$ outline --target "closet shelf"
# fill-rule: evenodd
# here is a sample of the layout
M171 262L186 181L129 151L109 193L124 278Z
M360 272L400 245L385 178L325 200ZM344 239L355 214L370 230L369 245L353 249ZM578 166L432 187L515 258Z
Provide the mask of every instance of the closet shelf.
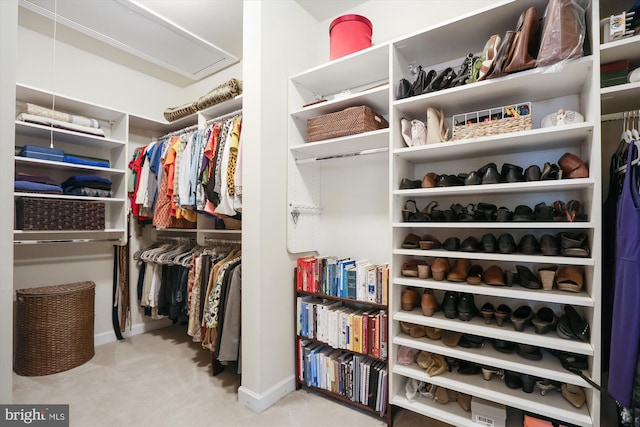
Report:
M78 235L94 235L98 234L102 235L110 233L122 233L126 230L117 228L118 229L90 230L13 230L14 236L19 236L20 238L32 236L40 236L47 235L45 236L66 235L74 235L75 238L77 234Z
M502 229L561 230L570 229L590 229L595 227L595 222L579 221L574 222L562 221L536 222L518 221L498 222L494 221L490 222L435 222L407 222L393 223L393 228L420 229L418 228L431 229L441 229L445 228L454 229L479 229L483 230Z
M589 356L593 356L594 352L592 345L588 342L582 342L560 338L553 331L546 334L536 334L532 326L527 327L524 331L516 331L510 323L499 327L495 324L485 324L483 318L476 316L470 321L462 321L458 319L447 319L442 312L436 312L432 317L424 316L419 308L412 311L398 311L393 316L393 320L457 331L474 335L532 345L540 347L560 350Z
M450 347L444 344L441 340L419 339L412 338L405 334L402 334L393 338L393 343L446 356L468 361L482 365L533 375L537 377L578 385L582 387L590 387L592 386L579 376L564 369L558 359L550 353L544 351L542 360L537 361L531 361L523 358L514 352L509 354L501 353L494 349L490 343L485 343L482 348L470 348ZM495 376L491 381L500 380Z
M528 263L551 264L593 266L595 263L593 258L572 257L552 256L517 254L508 254L492 253L437 250L403 249L394 249L392 254L399 255L451 258L464 258L480 260L516 262L521 263Z
M310 69L289 78L295 84L300 92L325 96L362 86L369 83L388 81L389 71L389 43L382 43ZM314 98L310 98L301 104L311 102Z
M640 99L640 82L633 83L629 83L603 88L600 90L601 98L601 114L604 115L619 112L621 111L634 110L638 108L638 99Z
M77 196L57 194L30 193L14 192L14 197L39 198L47 198L68 200L89 201L98 201L108 203L121 203L125 202L125 198L113 198L95 197Z
M404 190L394 190L393 194L398 196L435 197L445 195L469 195L478 194L478 197L486 197L487 194L519 194L533 192L555 192L573 190L593 189L596 181L590 177L588 178L566 179L555 180L492 184L464 186L441 187ZM437 173L442 171L434 171Z
M290 150L297 161L298 160L348 155L368 150L374 150L388 147L389 133L389 129L381 129L379 130L332 139L309 143L292 147Z
M428 399L417 394L415 399L412 402L405 397L398 395L392 396L391 404L431 418L439 420L458 427L477 427L480 425L473 422L471 418L471 412L467 412L462 409L459 404L455 402L451 402L447 404L441 404L436 402L432 399ZM404 387L402 389L404 394Z
M384 304L381 304L365 301L353 299L345 298L329 295L322 293L318 293L303 291L296 291L301 296L314 296L318 298L326 299L336 301L340 301L350 305L359 305L378 308L386 310L388 305Z
M606 43L600 45L600 60L603 65L612 62L620 60L639 59L640 57L640 35L635 36Z
M418 288L427 288L446 291L467 292L472 292L477 295L483 295L529 301L535 301L558 304L568 304L576 306L594 307L594 299L584 292L576 293L563 291L556 289L549 291L544 291L541 289L529 289L519 286L507 287L509 286L493 286L484 284L478 285L470 285L465 282L459 283L447 281L438 281L430 279L417 279L401 277L393 279L393 283L397 285L403 285Z
M579 146L593 133L593 123L588 121L559 127L541 128L483 137L458 140L413 147L406 147L392 150L394 155L410 161L433 161L448 160L454 157L459 159L462 155L466 158L522 153L547 149L563 148L567 146Z
M389 84L387 83L382 85L373 87L369 89L346 96L311 105L303 108L290 114L294 119L306 122L308 119L322 115L340 111L346 108L358 105L367 105L375 112L382 115L388 115Z
M84 171L101 172L107 175L116 176L125 174L124 170L76 164L72 163L60 162L17 156L14 157L15 163L27 167L31 166L36 167L41 171L44 170L63 170L76 171L74 170Z
M16 120L15 125L16 135L42 139L46 139L53 135L54 143L68 143L86 146L89 144L99 147L112 149L119 147L123 147L127 144L124 141L66 130Z
M402 366L396 365L393 369L393 373L413 378L458 391L520 409L585 427L591 427L593 424L586 404L578 409L565 400L558 392L551 392L543 396L536 390L532 393L526 393L520 389L509 389L504 382L496 378L486 382L480 374L476 375L464 375L453 372L431 377L416 365L410 366Z
M578 93L588 78L592 66L593 58L589 56L567 62L564 66L556 65L520 72L502 77L483 81L395 101L393 106L398 109L405 115L415 118L424 119L427 107L436 105L444 111L447 116L517 103L540 101Z

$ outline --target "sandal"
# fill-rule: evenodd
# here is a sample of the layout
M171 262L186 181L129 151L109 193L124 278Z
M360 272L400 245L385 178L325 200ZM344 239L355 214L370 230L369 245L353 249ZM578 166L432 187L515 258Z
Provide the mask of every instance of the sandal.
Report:
M420 240L419 243L420 249L425 250L437 249L441 248L442 245L440 241L435 237L429 234L425 234Z
M410 233L410 234L406 236L402 244L402 248L407 249L417 249L419 246L420 241L420 237L414 233Z
M414 216L418 211L417 206L415 200L410 199L406 201L404 207L402 211L402 214L403 222L407 222L411 221L412 216Z

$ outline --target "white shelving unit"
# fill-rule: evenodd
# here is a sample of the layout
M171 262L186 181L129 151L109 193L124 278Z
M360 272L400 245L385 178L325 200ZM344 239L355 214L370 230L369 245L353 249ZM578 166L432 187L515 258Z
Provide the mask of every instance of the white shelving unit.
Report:
M381 264L390 258L389 239L385 237L388 226L388 163L390 132L388 128L359 134L307 143L307 119L343 110L349 107L365 105L384 117L388 118L391 87L389 80L389 45L379 45L353 54L293 76L289 80L289 175L287 233L289 252L301 257L311 252L319 256L336 255L358 260L367 259L374 264ZM339 301L345 306L387 311L387 305L374 304L313 293L316 297ZM365 405L358 404L339 394L313 388L319 392L341 402L376 413ZM361 220L346 223L342 214L346 211L361 213ZM387 423L392 418L387 413ZM296 295L306 295L302 291Z
M391 102L390 118L391 136L391 225L393 232L392 284L390 307L392 319L390 326L392 376L390 392L392 404L458 426L473 425L470 413L462 411L458 405L441 405L425 399L408 400L405 395L406 378L413 378L509 406L507 424L515 425L523 410L581 426L599 426L600 394L588 382L563 368L555 357L544 349L587 355L590 368L585 374L600 383L600 301L600 123L597 55L588 55L572 61ZM508 1L395 40L391 46L392 62L391 81L396 82L403 78L413 81L408 65L422 65L425 70L459 66L468 52L480 53L490 36L513 29L521 13L533 5L543 17L547 0ZM429 318L418 308L411 311L400 310L401 293L407 287L432 290L440 302L446 291L473 294L478 309L486 302L506 304L514 310L521 305L528 305L535 311L541 307L551 307L559 317L565 304L571 305L590 322L591 334L590 342L562 339L553 331L537 335L531 326L519 333L508 321L501 327L478 316L467 322L447 318L439 311ZM524 265L534 271L543 266L578 265L585 269L585 285L580 293L534 290L518 286L500 287L402 277L402 264L413 259L425 260L430 264L436 257L447 258L452 265L456 259L465 258L486 268L493 264L515 271L515 265ZM533 129L479 138L450 141L425 146L407 147L401 135L400 118L425 120L427 107L441 108L451 126L453 115L531 101ZM544 234L556 234L563 231L583 232L588 235L591 252L588 258L437 250L402 249L401 244L408 234L430 234L442 241L449 237L480 237L485 233L510 233L517 243L528 232L539 238ZM582 222L424 222L403 222L401 213L407 200L415 200L419 210L435 200L443 210L455 203L466 204L485 202L513 209L519 205L551 204L556 200L568 201L572 199L580 200L589 220ZM588 402L578 410L556 392L542 396L537 388L532 394L510 389L498 377L486 382L481 375L461 375L455 371L432 377L416 365L402 366L395 363L397 351L400 345L440 354L462 360L584 387ZM426 173L451 174L468 173L494 161L499 170L504 163L516 164L524 169L533 164L556 163L565 152L576 154L590 166L590 177L580 179L399 190L401 179L420 180ZM399 321L485 337L483 348L450 347L429 338L413 338L399 330ZM530 361L516 354L499 353L489 342L494 339L543 348L542 361ZM580 111L586 121L556 128L540 128L541 119L561 108ZM597 28L598 17L589 12L586 20L592 28ZM592 32L590 46L597 45Z
M409 69L420 64L426 70L458 67L469 52L480 53L491 35L513 30L522 12L533 5L543 17L548 0L506 0L482 10L456 18L317 67L289 78L289 210L288 229L288 248L291 253L315 252L323 255L340 246L343 235L332 231L339 220L356 230L365 209L355 209L345 199L327 197L325 162L332 162L331 175L338 170L337 159L368 152L389 151L388 225L391 230L391 273L389 294L390 404L458 426L472 426L471 414L454 404L443 405L421 398L409 402L404 391L408 377L424 381L508 406L507 426L521 425L524 410L582 426L598 426L600 421L600 392L587 381L564 368L548 350L556 350L588 356L589 368L583 373L600 384L601 262L601 172L599 67L600 53L590 48L598 45L598 32L590 31L585 56L570 61L396 101L395 86L402 78L414 81ZM507 322L502 328L476 317L469 322L446 318L440 311L428 318L418 309L401 311L401 293L405 288L432 289L440 302L446 291L473 293L477 309L485 302L508 305L513 309L526 303L535 311L548 306L561 317L564 305L571 305L590 323L591 335L587 342L560 338L555 331L537 335L531 326L519 333ZM521 264L534 271L543 266L577 265L584 269L585 281L581 292L531 290L520 286L500 287L402 277L401 266L412 259L432 261L438 256L452 261L464 257L484 267L496 264L507 270ZM442 109L451 126L453 115L530 101L533 129L510 133L407 148L401 134L400 118L425 120L428 106ZM400 246L409 233L433 235L442 242L449 237L465 238L490 232L497 236L509 232L517 243L524 234L557 234L565 231L587 234L590 252L587 258L578 257L404 249ZM486 202L514 210L517 205L533 205L578 199L588 220L577 222L403 222L401 214L407 200L416 200L419 210L435 199L443 210L452 205ZM542 396L537 388L532 394L508 388L500 378L485 382L480 375L465 376L453 371L432 378L416 365L396 365L397 349L402 345L466 361L579 386L585 390L586 404L577 409L556 392ZM523 167L556 163L567 152L577 155L589 166L589 178L486 185L399 190L401 179L421 180L426 173L451 174L468 173L494 161L499 169L508 162ZM306 144L306 123L309 118L359 104L370 104L388 119L390 129ZM411 337L400 331L399 321L486 337L483 348L448 347L440 341ZM533 362L515 353L505 354L491 348L492 338L542 348L543 360ZM586 121L558 127L540 128L541 119L561 108L579 111ZM346 184L355 199L366 182L355 170ZM625 42L607 52L613 60L624 52L638 52L636 42ZM590 29L599 28L598 2L594 2L585 19ZM326 199L348 204L335 218L330 216ZM375 247L369 240L349 242L362 252ZM616 88L632 96L635 88ZM384 92L390 94L385 105Z
M87 156L107 160L111 167L98 167L24 157L16 155L14 159L16 172L20 172L47 175L61 182L73 175L95 175L110 179L112 183L113 197L91 197L21 192L14 192L14 198L44 198L75 201L88 201L105 203L105 230L57 230L53 231L25 230L14 230L14 239L16 243L35 241L58 240L67 236L72 240L84 241L89 240L112 240L124 245L127 239L126 224L127 191L126 186L127 142L128 116L126 113L44 91L28 86L18 84L16 90L16 101L18 112L25 103L30 103L59 111L97 119L106 137L97 136L15 120L16 146L32 145L62 149L66 155Z

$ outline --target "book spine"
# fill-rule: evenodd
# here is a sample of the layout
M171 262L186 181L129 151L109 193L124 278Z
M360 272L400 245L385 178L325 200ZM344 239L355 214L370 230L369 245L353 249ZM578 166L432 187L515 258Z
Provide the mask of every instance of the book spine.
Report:
M388 331L388 316L385 310L381 310L381 319L380 348L380 358L385 359L388 357L388 347L387 343Z

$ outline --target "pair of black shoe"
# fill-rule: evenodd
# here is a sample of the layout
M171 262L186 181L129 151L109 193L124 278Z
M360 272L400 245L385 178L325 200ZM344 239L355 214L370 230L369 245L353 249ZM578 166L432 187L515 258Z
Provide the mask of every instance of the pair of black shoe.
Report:
M509 254L519 252L525 254L535 254L540 253L540 245L536 239L532 234L527 234L521 238L520 242L517 245L513 236L508 233L503 233L497 238L491 233L486 233L479 239L474 236L470 236L466 238L461 242L459 238L455 237L447 238L442 245L443 249L451 251L457 251L477 253L479 252Z
M453 291L446 291L444 297L441 308L446 318L451 319L458 317L463 321L470 321L477 313L477 308L475 305L473 293L460 293Z

